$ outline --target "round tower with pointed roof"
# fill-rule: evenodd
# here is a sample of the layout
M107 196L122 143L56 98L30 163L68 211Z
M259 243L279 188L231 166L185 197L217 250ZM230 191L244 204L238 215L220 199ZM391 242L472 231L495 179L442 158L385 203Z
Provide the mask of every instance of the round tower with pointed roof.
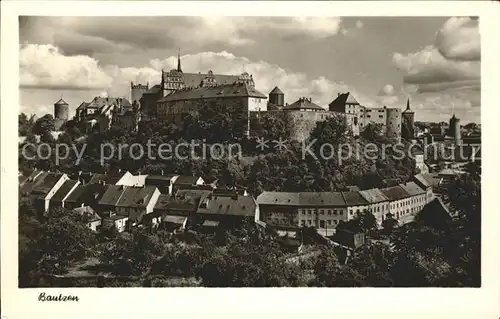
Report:
M403 124L405 128L402 132L403 138L410 140L414 138L415 131L414 126L414 117L415 113L410 107L410 99L408 98L407 102L407 106L405 110L402 113L402 118Z
M269 94L269 103L279 107L283 107L284 105L284 93L276 86Z
M69 117L69 105L63 100L62 95L61 97L54 105L54 123L55 129L56 131L60 129L64 123L68 121Z

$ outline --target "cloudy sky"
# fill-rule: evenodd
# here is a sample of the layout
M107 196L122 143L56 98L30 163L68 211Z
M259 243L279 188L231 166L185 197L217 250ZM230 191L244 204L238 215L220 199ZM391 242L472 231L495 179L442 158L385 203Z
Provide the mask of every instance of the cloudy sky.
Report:
M363 105L376 107L383 105L404 108L409 96L418 120L447 120L454 113L465 122L480 121L480 41L478 19L466 17L341 17L299 17L100 17L20 17L20 92L21 111L40 115L52 111L52 104L62 96L70 105L72 112L81 103L101 94L126 97L130 96L130 81L154 84L160 83L160 69L169 70L176 65L177 49L181 50L183 72L205 72L209 70L224 74L239 74L245 70L253 75L258 89L266 94L277 84L285 93L285 100L290 103L302 96L310 97L321 106L325 106L340 93L350 91Z

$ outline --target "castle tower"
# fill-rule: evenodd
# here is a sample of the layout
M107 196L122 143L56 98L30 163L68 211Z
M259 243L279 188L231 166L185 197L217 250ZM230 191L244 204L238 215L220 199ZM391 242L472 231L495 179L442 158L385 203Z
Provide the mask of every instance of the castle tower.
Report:
M149 83L145 84L147 85L138 84L134 84L132 81L131 84L131 103L134 104L134 101L140 108L140 100L144 93L145 92L149 90Z
M411 110L410 106L410 102L409 97L407 101L407 105L406 110L402 112L402 119L403 125L406 129L402 130L402 134L404 139L410 140L414 138L414 116L415 114L413 110Z
M397 143L401 143L401 132L402 114L401 109L397 108L388 108L384 105L384 109L386 113L386 136L388 137Z
M284 106L284 93L276 86L269 94L269 103L274 105L280 107L280 108Z
M54 105L54 123L55 129L56 131L60 130L63 125L63 124L67 122L69 118L69 105L63 100L61 95L61 99L57 101Z
M455 114L452 115L454 116L450 119L449 124L449 135L454 138L455 142L455 144L460 145L461 143L461 136L460 119L455 116Z

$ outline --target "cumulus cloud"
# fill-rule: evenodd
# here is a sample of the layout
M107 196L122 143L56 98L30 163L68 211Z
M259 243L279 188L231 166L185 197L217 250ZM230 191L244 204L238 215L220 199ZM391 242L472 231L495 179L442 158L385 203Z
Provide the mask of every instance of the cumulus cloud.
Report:
M131 19L127 17L23 17L20 26L20 42L39 43L52 43L71 54L88 54L92 52L127 51L133 48L166 49L172 49L174 44L188 50L195 50L205 45L214 44L223 44L234 47L254 44L262 32L275 34L281 37L290 37L302 35L317 39L324 39L337 34L340 28L341 19L337 17L223 17L212 16L208 17L135 17Z
M479 27L479 20L467 17L453 17L448 20L437 33L436 38L436 46L439 51L445 58L450 59L472 61L480 60L481 54L480 36Z
M54 89L79 89L84 90L109 87L112 83L113 79L103 71L96 60L84 55L70 56L64 56L57 47L49 44L45 45L28 44L21 46L20 55L20 86L24 87Z
M380 104L387 105L391 105L396 103L399 99L400 98L396 95L396 91L393 85L389 84L387 84L381 88L378 94L377 93L377 98Z
M480 41L478 23L477 19L465 17L456 18L455 17L447 20L436 34L435 43L427 46L418 52L406 54L398 53L393 53L393 62L403 73L404 84L417 88L417 93L426 94L431 94L433 99L444 99L444 103L435 103L435 100L427 100L422 103L426 107L430 106L437 109L447 109L449 112L453 105L468 108L480 106L481 75L480 70Z

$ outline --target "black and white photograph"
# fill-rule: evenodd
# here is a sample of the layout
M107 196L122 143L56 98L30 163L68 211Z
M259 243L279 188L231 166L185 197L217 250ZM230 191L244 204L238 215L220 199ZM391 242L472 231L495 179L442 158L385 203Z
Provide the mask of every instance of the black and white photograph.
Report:
M253 16L223 17L207 16L19 16L18 205L18 288L116 287L481 287L481 40L478 16L371 16L279 17ZM49 300L61 297L43 293L39 298Z

